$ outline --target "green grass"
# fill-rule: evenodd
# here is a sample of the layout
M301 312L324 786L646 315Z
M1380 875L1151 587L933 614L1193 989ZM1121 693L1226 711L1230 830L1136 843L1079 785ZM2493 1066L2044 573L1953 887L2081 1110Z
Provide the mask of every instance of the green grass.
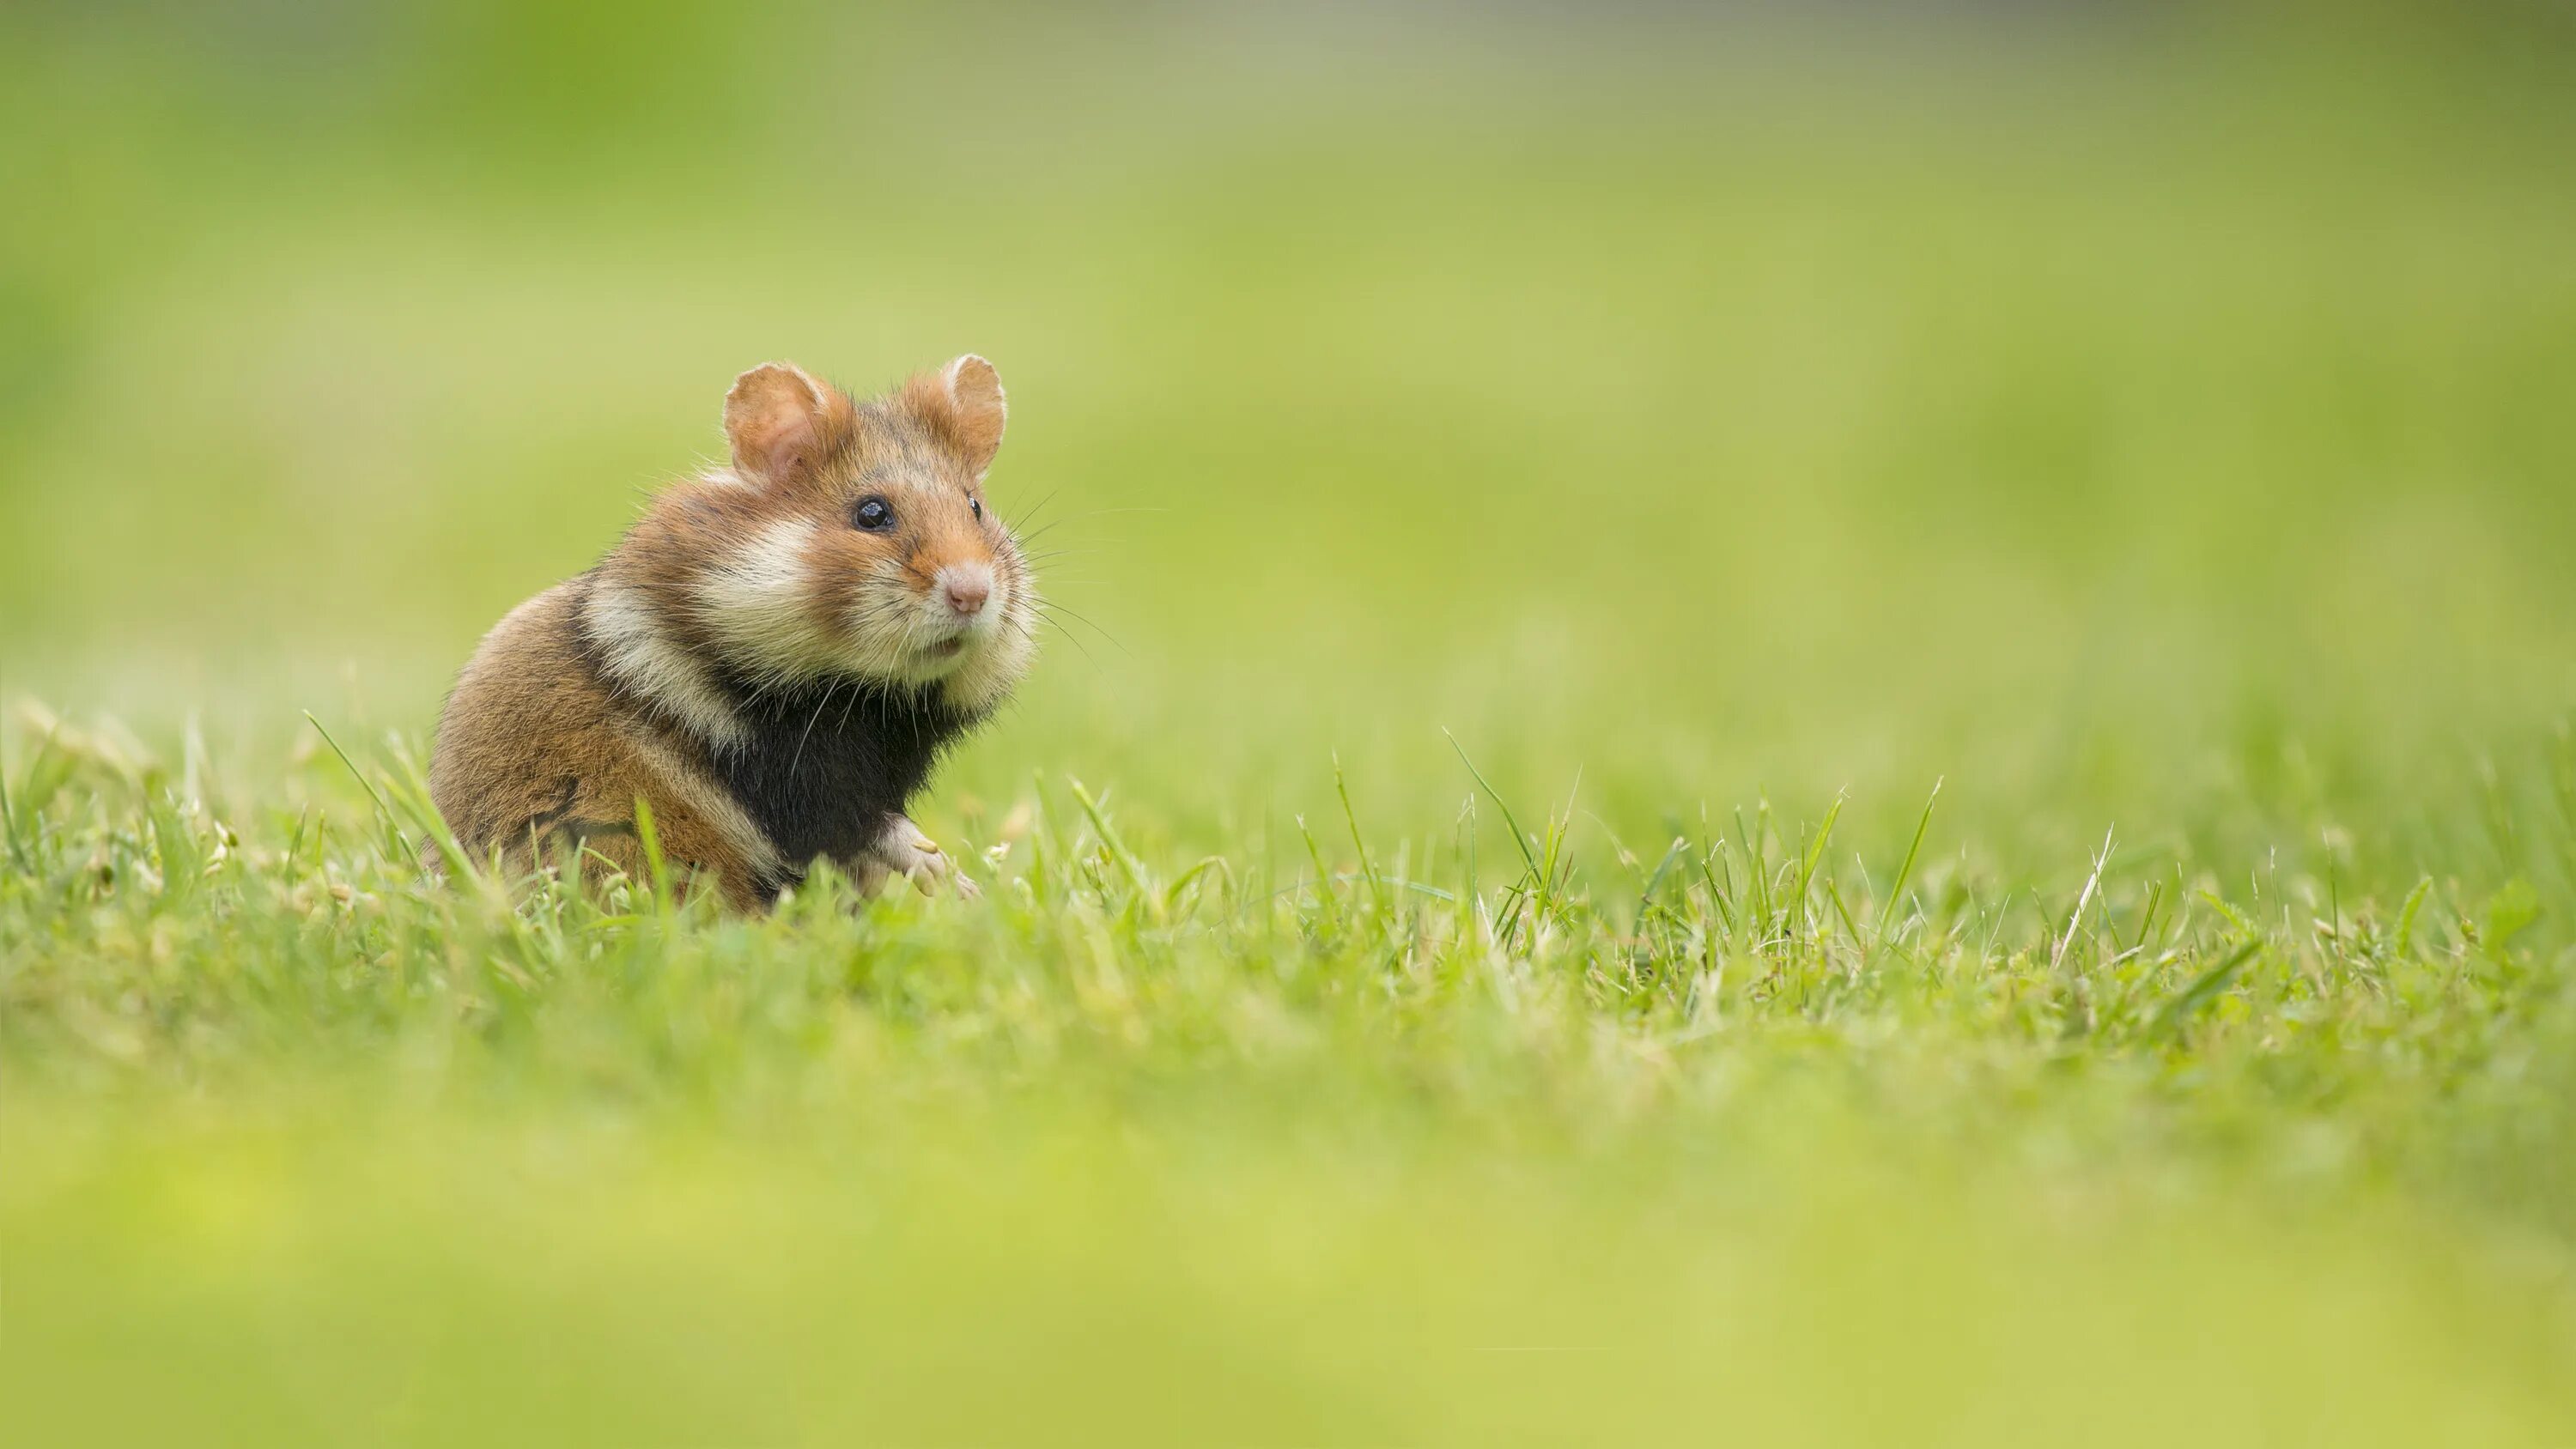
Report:
M2352 881L2197 882L2171 860L2050 901L1887 842L1875 863L1757 813L1626 863L1568 850L1568 817L1485 837L1471 877L1464 833L1419 852L1320 820L1279 875L1247 852L1199 863L1135 853L1079 784L1033 789L1025 820L967 840L1002 852L985 901L853 900L829 881L760 922L650 896L420 884L394 834L425 828L401 770L360 793L326 749L300 776L329 806L225 816L103 742L57 727L15 774L6 1031L12 1401L102 1437L160 1438L209 1420L250 1439L462 1436L478 1422L625 1441L1040 1437L1545 1438L1673 1432L1707 1414L1784 1439L2318 1435L2547 1441L2576 1415L2564 1257L2576 1130L2576 1007L2531 885L2379 895ZM2576 843L2566 816L2528 801L2506 818L2544 851ZM164 1366L163 1393L119 1393L131 1354Z
M1883 51L1711 36L1375 33L1357 74L1258 28L852 29L781 47L682 4L585 70L581 23L490 37L451 17L343 74L252 64L264 36L52 25L29 83L0 95L0 170L53 203L0 222L0 1404L28 1442L1890 1442L2535 1443L2576 1434L2576 284L2563 53L2440 25L2370 37L1923 38ZM482 627L604 547L645 489L717 446L714 404L735 369L783 354L863 388L970 347L998 361L1015 407L992 495L1042 543L1065 618L1017 705L946 767L918 814L987 884L977 904L815 887L759 921L619 887L417 879L422 760L440 691Z

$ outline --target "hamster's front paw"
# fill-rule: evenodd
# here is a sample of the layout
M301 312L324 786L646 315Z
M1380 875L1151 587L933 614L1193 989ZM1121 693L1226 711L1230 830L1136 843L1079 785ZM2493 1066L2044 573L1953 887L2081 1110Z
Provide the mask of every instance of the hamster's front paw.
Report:
M894 815L863 863L862 883L871 886L889 876L903 876L926 894L935 894L944 882L962 898L970 899L980 895L980 887L906 816Z

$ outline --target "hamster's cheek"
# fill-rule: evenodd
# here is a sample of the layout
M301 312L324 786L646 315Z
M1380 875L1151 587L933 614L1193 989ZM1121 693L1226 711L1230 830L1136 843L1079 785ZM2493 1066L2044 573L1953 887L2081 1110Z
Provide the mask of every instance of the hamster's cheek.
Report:
M913 608L902 551L894 538L851 531L829 541L819 554L815 576L816 608L839 639L855 654L872 659L902 647Z
M863 604L889 573L899 572L900 562L888 539L851 529L821 539L811 555L815 586L822 599L825 612L841 617Z

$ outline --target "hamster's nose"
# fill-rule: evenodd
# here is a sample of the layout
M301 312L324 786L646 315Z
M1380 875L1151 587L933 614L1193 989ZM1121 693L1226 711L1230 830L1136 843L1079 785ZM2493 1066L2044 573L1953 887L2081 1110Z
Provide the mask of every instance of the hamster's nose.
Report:
M978 565L952 565L939 569L935 579L938 593L952 612L960 618L972 618L981 612L990 598L993 582L989 566Z

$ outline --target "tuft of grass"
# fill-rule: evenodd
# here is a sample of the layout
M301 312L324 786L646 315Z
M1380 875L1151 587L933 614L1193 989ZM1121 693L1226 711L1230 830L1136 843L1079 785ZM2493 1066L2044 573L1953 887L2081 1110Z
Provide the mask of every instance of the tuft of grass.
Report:
M408 749L303 780L289 802L233 780L221 815L99 727L13 751L21 848L0 886L0 1128L12 1339L2 1378L29 1423L74 1424L103 1391L94 1344L154 1342L183 1368L172 1395L97 1418L148 1434L182 1411L282 1442L372 1428L422 1443L462 1432L459 1400L662 1443L705 1433L708 1384L816 1385L830 1356L859 1355L869 1389L809 1422L1025 1430L1032 1421L898 1385L946 1383L971 1323L991 1354L1074 1366L1035 1377L1068 1435L1112 1434L1144 1407L1098 1377L1122 1353L1232 1388L1157 1399L1175 1434L1217 1434L1256 1404L1315 1435L1466 1436L1520 1401L1484 1356L1537 1353L1589 1423L1668 1432L1689 1401L1590 1368L1726 1359L1745 1423L1795 1423L1841 1361L1783 1326L1826 1314L1878 1332L1942 1291L1977 1333L1908 1344L1893 1413L1959 1402L1991 1433L2048 1399L1986 1356L2005 1343L2086 1394L2144 1395L2171 1431L2267 1405L2331 1351L2340 1391L2299 1421L2398 1439L2464 1412L2544 1436L2575 1422L2562 1294L2481 1245L2576 1245L2576 1218L2530 1154L2576 1146L2576 957L2527 882L2444 892L2350 880L2303 918L2170 857L2092 855L2071 914L2009 875L1924 863L1928 804L1883 885L1837 866L1841 800L1784 855L1765 808L1670 843L1635 895L1610 846L1562 816L1528 832L1482 774L1523 872L1480 888L1464 853L1416 863L1368 834L1346 781L1347 857L1308 834L1312 887L1245 896L1246 857L1176 858L1079 781L1070 818L1029 799L969 849L996 877L983 902L856 894L831 871L758 920L676 903L645 816L649 881L430 881L390 820L417 784ZM330 1367L333 1410L309 1421L255 1368L283 1354ZM2518 839L2554 851L2568 822L2541 796L2504 801ZM546 1360L539 1343L600 1332L601 1362ZM391 1379L330 1341L344 1331L409 1366ZM752 1322L796 1328L798 1356L764 1361ZM2124 1352L2053 1361L2047 1344L2108 1334ZM2180 1398L2146 1393L2183 1353L2204 1354Z

